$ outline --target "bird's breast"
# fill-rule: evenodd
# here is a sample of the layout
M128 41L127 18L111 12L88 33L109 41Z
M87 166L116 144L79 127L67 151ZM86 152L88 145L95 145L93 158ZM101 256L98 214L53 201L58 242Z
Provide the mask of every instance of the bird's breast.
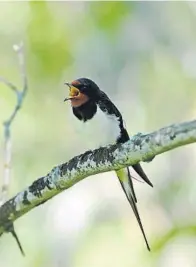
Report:
M120 132L119 121L117 117L113 115L110 115L104 112L98 107L97 106L97 111L93 118L85 122L82 122L78 120L77 119L77 123L80 124L80 133L84 138L83 139L85 143L86 147L86 149L94 149L111 144L115 144L117 139L120 135Z

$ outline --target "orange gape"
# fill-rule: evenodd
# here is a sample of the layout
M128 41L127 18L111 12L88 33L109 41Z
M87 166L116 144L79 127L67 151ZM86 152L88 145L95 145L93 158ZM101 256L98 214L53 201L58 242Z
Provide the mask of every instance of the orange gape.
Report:
M74 97L79 95L80 93L79 89L75 88L77 87L71 86L69 96Z
M79 89L75 88L77 87L71 86L69 96L71 97L70 101L71 99L71 103L72 107L78 107L86 103L89 99L90 98L86 95L80 92ZM72 84L73 86L73 83Z

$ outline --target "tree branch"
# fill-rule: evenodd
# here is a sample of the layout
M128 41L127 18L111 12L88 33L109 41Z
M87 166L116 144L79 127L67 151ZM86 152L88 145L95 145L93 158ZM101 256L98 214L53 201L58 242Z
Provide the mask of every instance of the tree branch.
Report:
M196 142L196 120L179 124L175 124L151 133L144 135L140 133L134 136L127 142L123 144L114 145L97 149L92 151L88 151L80 155L73 158L68 162L55 167L45 176L40 178L27 188L5 203L0 208L0 235L6 230L7 225L14 222L18 218L37 206L44 203L49 199L66 189L67 189L88 176L104 172L115 170L135 164L141 161L146 161L160 154L178 147L181 146Z

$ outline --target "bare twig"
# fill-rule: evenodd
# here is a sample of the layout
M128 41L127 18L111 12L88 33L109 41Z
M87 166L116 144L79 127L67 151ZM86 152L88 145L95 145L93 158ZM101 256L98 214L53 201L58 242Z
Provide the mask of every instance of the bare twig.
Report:
M28 88L27 83L27 77L25 69L25 65L24 54L23 45L22 43L19 45L14 45L13 48L16 52L18 56L20 70L22 78L23 85L22 90L20 90L12 83L6 79L2 77L0 77L0 82L1 82L8 86L16 95L17 101L14 109L9 118L3 123L4 127L4 172L1 191L0 194L0 206L4 203L7 198L8 194L9 185L11 181L10 168L11 170L12 143L11 145L11 126L18 112L21 107ZM22 247L16 234L14 228L13 223L10 223L8 227L4 229L8 232L11 232L14 238L15 238L20 249L22 254L24 255L24 253Z
M4 83L6 85L12 90L16 93L18 90L16 86L9 81L5 79L5 78L0 76L0 82Z
M6 79L2 77L0 77L0 82L2 82L8 86L15 93L17 98L17 102L15 107L12 113L8 119L4 122L4 174L2 183L2 187L0 195L0 207L7 198L8 192L8 190L11 178L10 174L11 162L11 125L17 113L21 107L27 90L27 75L26 77L24 58L23 44L22 43L19 45L14 45L13 49L17 52L19 60L19 64L23 83L23 89L19 90L16 86Z

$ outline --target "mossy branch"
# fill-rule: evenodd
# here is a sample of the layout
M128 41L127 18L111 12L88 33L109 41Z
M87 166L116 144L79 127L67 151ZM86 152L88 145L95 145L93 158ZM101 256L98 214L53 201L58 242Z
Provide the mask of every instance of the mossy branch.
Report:
M134 136L127 142L123 144L114 145L100 148L92 151L88 151L81 155L74 157L68 162L54 167L47 175L40 178L27 188L19 193L14 197L3 204L0 208L0 235L6 231L8 225L32 209L50 199L59 193L87 177L95 174L119 169L128 166L135 164L141 161L147 161L160 154L178 147L181 146L196 142L196 120L179 124L175 124L145 135L140 133Z

